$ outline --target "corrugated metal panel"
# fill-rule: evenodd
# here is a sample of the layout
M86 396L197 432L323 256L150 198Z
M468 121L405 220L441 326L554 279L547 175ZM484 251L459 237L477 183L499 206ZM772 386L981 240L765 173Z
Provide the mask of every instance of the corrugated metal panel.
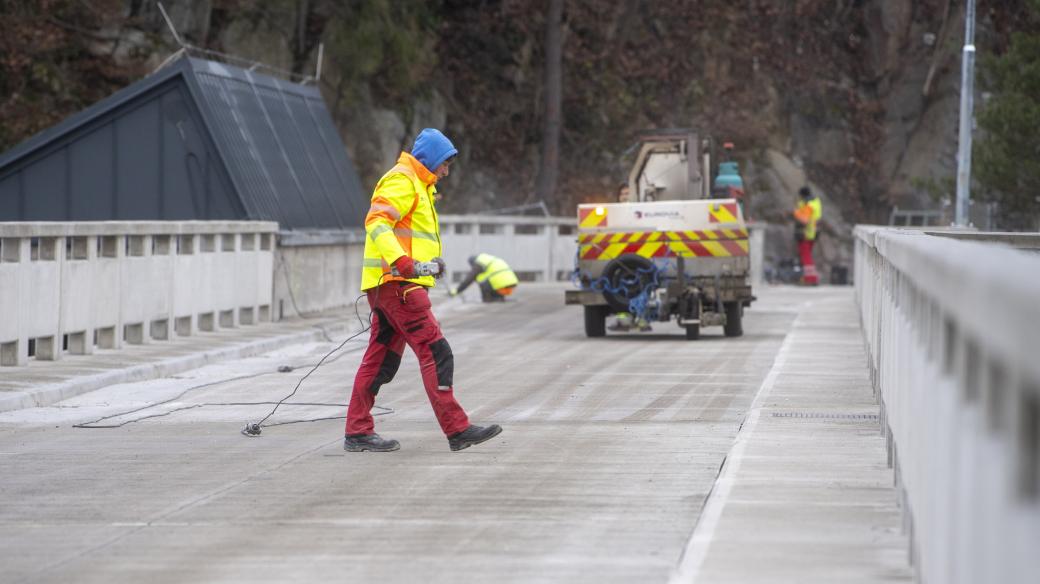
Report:
M0 155L0 220L210 219L254 218L278 221L283 228L340 228L361 226L368 201L318 90L213 62L184 58Z
M307 147L307 142L313 142L313 136L309 139L305 132L307 128L299 122L294 114L294 110L306 109L305 98L260 87L258 92L270 116L279 144L291 171L294 185L303 193L312 195L307 200L316 214L334 221L337 226L345 225L344 219L332 200Z
M113 200L110 194L114 192L115 173L111 172L97 172L96 169L112 168L111 155L113 148L113 126L108 124L69 143L70 173L75 179L70 185L70 219L85 221L99 221L112 219L115 215Z
M164 128L159 143L162 152L161 181L161 199L160 203L162 216L171 220L185 220L204 216L219 217L244 216L244 211L235 212L228 210L206 213L206 200L229 201L230 183L223 188L211 188L208 197L204 181L207 164L220 164L200 133L200 124L192 123L188 91L166 93L162 98L161 105Z
M204 74L196 76L210 112L210 127L219 143L232 175L234 175L239 188L249 194L241 198L251 218L276 218L282 223L286 215L275 194L271 179L257 147L258 141L254 136L255 129L248 119L250 113L246 110L252 100L250 95L226 86L220 77Z
M119 179L115 186L116 209L114 218L130 220L160 217L160 153L159 149L161 126L159 115L159 99L151 99L132 110L115 118L114 125L117 152L115 158L115 176ZM142 140L141 135L149 138Z
M323 102L317 99L307 99L307 111L313 123L312 131L321 139L308 143L316 149L320 148L324 156L317 152L315 156L323 177L338 178L339 182L334 187L332 194L337 203L342 205L349 226L362 226L369 206L370 195L363 188L354 166L346 155L342 141L336 131L336 126ZM344 156L336 156L336 152L343 152Z
M136 83L45 131L0 157L0 220L98 220L229 219L244 218L245 212L235 192L183 77L192 71L184 64L179 64Z
M23 196L25 203L25 221L43 221L55 216L62 220L68 218L65 191L68 180L66 150L60 149L52 152L39 160L25 171L23 179Z
M291 83L210 61L192 61L198 86L206 105L208 120L242 194L242 198L251 216L278 220L283 228L339 228L360 226L363 219L356 210L368 201L361 193L360 184L316 88ZM330 128L315 122L314 109L321 111ZM349 174L340 169L349 167Z

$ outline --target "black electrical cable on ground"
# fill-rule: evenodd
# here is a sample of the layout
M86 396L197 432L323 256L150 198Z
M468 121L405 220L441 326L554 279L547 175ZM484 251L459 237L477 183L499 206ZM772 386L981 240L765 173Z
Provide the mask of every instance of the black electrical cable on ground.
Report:
M168 416L177 412L204 407L217 406L247 406L276 404L279 402L267 401L259 402L210 402L188 405L159 413L147 415L115 424L105 425L98 425L97 422L131 413L127 412L104 417L94 421L76 425L72 427L86 429L114 429L145 420ZM262 427L270 427L290 424L337 419L345 419L346 415L295 420L267 424ZM290 402L281 404L287 406L313 406L346 407L349 404L339 403ZM372 406L384 411L377 412L372 416L385 415L395 412L393 409L380 406ZM134 411L156 406L166 402L160 402ZM232 380L225 380L217 383L224 383Z
M367 326L362 322L362 330L347 338L315 364L297 383L292 392L279 401L266 416L256 423L249 423L241 430L242 434L248 437L255 437L260 435L264 422L272 416L284 402L296 394L303 382L334 353L338 351L349 341L365 332L371 330L373 313L370 313ZM360 299L368 294L363 293L356 298L354 304L356 317L361 321L358 306ZM376 289L381 284L383 279L391 275L390 273L383 273L380 277ZM378 309L378 291L375 298L376 304L375 309ZM380 414L390 413L394 410L389 410ZM281 424L271 424L270 426ZM380 407L380 409L388 409Z
M159 413L147 415L113 424L98 424L106 420L121 417L176 401L192 391L245 379L254 378L279 372L287 372L307 366L282 366L276 371L267 371L239 376L205 383L187 388L174 397L127 411L101 417L92 421L73 425L74 428L87 429L108 429L119 428L129 424L149 419L168 416L181 411L211 406L241 406L274 404L274 408L265 417L255 424L248 424L243 433L250 436L258 435L260 427L266 427L345 418L345 416L336 416L278 422L263 425L282 405L291 406L314 406L347 407L348 404L336 403L286 402L298 391L304 380L308 377L332 355L341 349L350 341L371 329L371 313L367 327L359 313L358 303L365 294L357 296L354 302L355 314L363 329L343 340L343 341L319 360L299 381L291 393L279 401L204 403L188 405ZM372 415L384 415L393 413L393 409L380 406L372 407L383 410ZM247 430L255 428L256 434L247 433ZM327 362L333 362L339 359L341 355Z
M184 390L176 396L162 401L150 404L131 410L101 417L95 420L79 424L75 424L71 427L84 429L117 428L136 421L154 417L159 417L160 415L150 415L116 424L110 425L98 425L98 423L109 419L121 417L155 407L178 400L189 392L199 389L245 379L253 378L269 374L272 372L259 372L261 373L248 374L206 383L190 387ZM192 407L198 407L205 404L195 404L195 405L170 411L161 415L167 415L171 413Z
M254 436L259 435L260 431L264 424L278 409L287 400L294 396L301 386L304 381L326 361L330 356L344 347L349 341L370 330L371 326L371 321L369 325L353 335L349 336L336 347L329 352L303 376L299 380L293 390L283 398L277 402L270 412L259 421L254 424L247 424L245 429L241 432L248 436ZM357 299L354 304L357 305Z

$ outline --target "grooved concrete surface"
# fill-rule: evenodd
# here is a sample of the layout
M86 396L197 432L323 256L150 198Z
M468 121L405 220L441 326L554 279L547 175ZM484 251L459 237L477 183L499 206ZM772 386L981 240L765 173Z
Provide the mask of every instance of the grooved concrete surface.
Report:
M882 441L873 422L772 419L773 409L804 409L875 413L849 289L766 289L745 317L745 337L726 340L713 328L698 342L686 342L675 324L656 325L654 333L584 339L580 309L562 306L563 286L525 284L512 303L490 306L435 300L456 359L456 392L475 423L500 422L506 431L489 443L453 454L436 426L411 355L406 356L397 379L383 388L377 404L394 410L377 418L377 431L403 442L395 454L343 453L341 419L269 427L253 440L238 433L244 422L261 418L271 405L213 405L178 411L111 429L74 429L76 424L176 397L169 403L105 422L125 421L202 403L233 404L276 400L288 393L306 370L272 374L276 366L312 364L334 345L314 342L152 381L112 386L45 407L0 413L0 558L5 582L446 582L666 582L691 573L684 553L717 474L735 439L746 442L737 479L725 500L712 496L719 513L694 575L699 582L903 581L909 572ZM364 343L348 342L342 355L313 374L291 401L297 404L345 403ZM343 415L342 406L288 405L268 422ZM759 393L759 418L752 431L741 423ZM783 367L774 372L778 354L790 331ZM237 377L232 381L183 392L190 387Z
M711 497L720 499L709 503L698 525L698 536L703 532L711 541L691 544L676 581L693 581L709 583L778 582L854 583L911 581L906 538L901 535L901 516L896 506L891 471L887 469L879 422L852 417L879 413L868 377L863 343L854 306L847 291L816 289L800 291L807 304L800 309L767 381L763 384L726 463L734 468L724 470ZM699 570L686 569L701 554ZM774 414L805 415L787 417Z

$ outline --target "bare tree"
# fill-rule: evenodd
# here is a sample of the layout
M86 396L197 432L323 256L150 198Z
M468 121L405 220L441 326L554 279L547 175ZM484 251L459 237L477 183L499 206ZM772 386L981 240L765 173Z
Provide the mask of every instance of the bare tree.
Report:
M277 15L273 15L275 25L285 32L288 42L291 59L291 72L301 76L310 74L309 61L321 41L326 27L334 17L332 12L338 3L330 0L295 0L285 6L293 12L284 14L285 22L279 22Z
M562 22L563 0L549 0L549 9L547 14L545 44L545 77L544 126L542 140L540 168L536 183L535 195L540 201L554 201L559 173L560 138L562 122Z

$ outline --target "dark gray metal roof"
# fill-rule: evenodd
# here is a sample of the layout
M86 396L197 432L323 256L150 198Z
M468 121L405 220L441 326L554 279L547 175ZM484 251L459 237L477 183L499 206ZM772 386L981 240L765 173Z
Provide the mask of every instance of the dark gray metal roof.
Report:
M258 219L278 221L282 229L360 227L369 202L317 88L286 81L217 62L182 57L168 66L37 135L0 156L0 220L205 219Z

